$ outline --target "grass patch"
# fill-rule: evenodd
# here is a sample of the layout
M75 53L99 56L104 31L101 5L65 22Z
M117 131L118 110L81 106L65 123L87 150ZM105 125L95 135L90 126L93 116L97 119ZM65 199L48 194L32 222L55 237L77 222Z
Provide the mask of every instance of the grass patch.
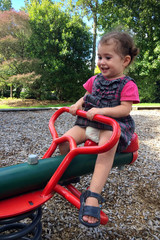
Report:
M160 104L160 103L140 103L138 104L133 104L133 106L149 106L154 107L158 106L159 108Z
M68 107L72 104L67 104L63 103L65 104L57 104L51 105L53 104L46 105L42 105L28 106L19 106L21 107L17 106L10 106L6 104L0 105L0 109L11 109L18 108L16 109L23 108L49 108L56 107L60 107L67 106Z
M64 107L62 106L68 107L72 104L70 103L71 104L63 103L61 104L57 104L51 105L53 104L45 105L40 105L25 107L26 108L46 108L59 107ZM20 108L22 108L21 106Z

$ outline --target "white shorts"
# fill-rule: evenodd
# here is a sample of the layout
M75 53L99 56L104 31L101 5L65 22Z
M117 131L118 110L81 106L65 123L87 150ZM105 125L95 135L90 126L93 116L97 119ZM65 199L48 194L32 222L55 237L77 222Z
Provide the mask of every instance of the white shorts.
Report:
M97 143L99 142L99 139L100 129L97 129L89 126L87 127L86 128L86 135L87 139L89 139Z

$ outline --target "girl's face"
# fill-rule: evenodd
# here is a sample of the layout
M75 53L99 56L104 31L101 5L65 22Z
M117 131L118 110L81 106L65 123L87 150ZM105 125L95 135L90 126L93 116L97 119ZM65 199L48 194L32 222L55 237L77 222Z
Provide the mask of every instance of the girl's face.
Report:
M115 48L116 50L116 43L113 41L109 41L108 44L99 44L98 49L98 62L97 64L103 76L110 80L124 76L123 72L124 72L125 67L129 64L130 60L130 56L128 56L128 55L122 58L120 55L121 54L116 53Z

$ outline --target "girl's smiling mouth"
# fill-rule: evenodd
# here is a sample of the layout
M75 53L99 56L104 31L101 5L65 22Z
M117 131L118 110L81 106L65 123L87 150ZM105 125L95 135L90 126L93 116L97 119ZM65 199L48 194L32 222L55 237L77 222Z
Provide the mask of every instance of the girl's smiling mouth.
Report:
M108 70L110 68L108 67L101 67L101 70L104 72Z

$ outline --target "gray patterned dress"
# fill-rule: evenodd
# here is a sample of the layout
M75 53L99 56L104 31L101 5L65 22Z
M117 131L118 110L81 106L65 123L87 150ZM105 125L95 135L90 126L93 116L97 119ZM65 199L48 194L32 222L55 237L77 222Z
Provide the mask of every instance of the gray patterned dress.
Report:
M110 107L114 107L120 105L120 99L122 90L126 83L130 81L134 81L133 79L126 75L123 79L119 78L111 81L105 79L102 74L98 74L93 83L92 92L92 94L85 95L84 98L84 110L87 111L92 108L94 107L99 108ZM135 124L133 119L129 114L127 117L115 118L115 119L119 124L121 128L121 134L119 144L117 150L117 152L121 152L126 149L129 144L133 134L135 130ZM75 125L79 125L81 127L85 127L89 126L100 129L108 130L112 130L112 127L106 124L95 122L97 121L91 121L82 117L78 116Z

